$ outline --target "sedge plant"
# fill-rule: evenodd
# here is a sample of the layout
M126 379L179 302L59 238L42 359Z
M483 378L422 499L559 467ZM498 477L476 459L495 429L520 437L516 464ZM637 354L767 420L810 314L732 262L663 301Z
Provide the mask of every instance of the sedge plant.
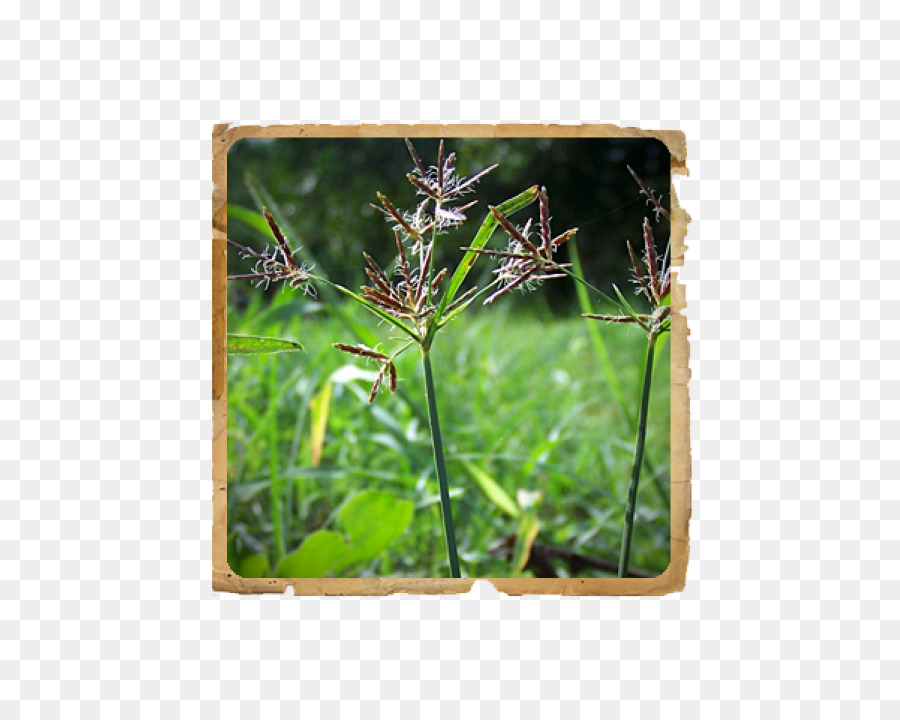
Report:
M626 243L637 294L643 295L649 304L649 312L639 314L615 284L613 288L618 298L619 314L613 315L584 314L586 317L610 323L636 325L647 335L647 343L637 429L630 481L628 488L618 569L619 578L627 578L634 527L637 496L644 453L656 341L665 333L670 331L671 323L670 293L671 289L670 243L661 259L657 252L653 233L649 218L644 216L642 228L643 244L643 256L640 263L630 242ZM662 197L649 188L629 166L630 173L640 187L640 191L653 211L658 223L660 216L670 219L670 212L662 205Z
M392 271L386 271L367 253L363 252L364 270L369 282L356 292L313 273L313 268L294 260L299 248L293 250L269 210L263 210L277 247L259 252L230 241L245 258L256 261L252 272L228 277L232 279L247 279L266 286L276 281L311 294L314 283L325 284L360 304L392 329L384 347L359 344L333 343L337 349L376 364L379 368L367 400L372 403L385 385L393 393L398 389L397 357L415 346L419 347L435 469L439 487L441 514L451 577L461 578L445 455L431 354L438 332L479 297L490 292L484 303L490 303L512 290L531 290L549 278L563 277L569 270L553 260L553 252L576 233L575 228L555 237L551 236L548 193L535 185L490 209L470 244L459 248L464 252L453 272L437 267L435 248L441 237L458 229L476 202L469 198L479 180L498 166L493 165L465 178L457 173L455 152L445 155L443 141L439 141L436 164L426 167L411 141L405 141L414 166L406 176L418 198L414 210L404 211L379 191L377 208L391 226L396 259ZM462 289L467 277L480 256L492 256L501 260L489 284ZM514 226L508 217L538 200L540 205L539 238L532 240L531 219L521 228ZM510 238L505 252L484 249L499 225ZM272 339L256 339L261 342L284 342Z
M520 286L527 290L544 279L567 276L616 306L621 311L617 315L584 313L585 317L617 324L635 324L648 335L632 469L628 488L618 569L618 577L627 577L634 526L637 494L644 454L655 347L660 336L669 331L671 326L670 307L671 275L669 261L670 245L660 259L649 218L645 217L642 224L643 246L642 268L629 241L627 247L637 294L643 294L650 306L649 312L639 313L614 284L613 289L618 299L614 299L585 280L578 271L573 271L571 263L558 263L552 254L560 244L574 235L574 229L551 241L549 230L549 213L546 189L542 188L540 196L540 243L529 241L529 223L520 231L493 207L492 212L510 237L509 247L503 252L469 247L470 251L498 258L502 262L496 272L504 281L503 286L484 302L489 302L503 293ZM661 196L648 187L632 169L627 167L640 189L640 193L653 211L656 221L662 216L670 221L670 213L663 205Z

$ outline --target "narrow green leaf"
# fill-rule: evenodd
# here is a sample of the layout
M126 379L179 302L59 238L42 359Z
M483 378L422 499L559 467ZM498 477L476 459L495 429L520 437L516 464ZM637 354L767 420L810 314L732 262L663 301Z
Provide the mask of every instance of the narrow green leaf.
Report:
M479 294L475 294L460 305L456 307L450 312L442 318L442 319L438 324L438 328L443 327L458 314L464 311L479 297L480 293Z
M487 498L501 511L514 518L518 518L521 512L517 504L495 480L490 475L480 468L467 460L462 460L463 463L475 482Z
M305 350L301 344L289 340L246 335L227 334L227 353L231 355L255 355L286 352L295 352Z
M637 429L637 419L631 409L631 405L625 400L624 394L615 369L608 353L600 328L600 324L587 318L588 329L595 347L603 372L605 381L611 390L621 413L630 428ZM591 314L596 311L591 307L586 289L580 283L576 283L576 292L581 310L584 314ZM576 275L582 276L582 270L576 243L569 243L569 249L570 259L573 265L572 269ZM668 496L660 483L654 483L665 505L669 504ZM645 453L644 462L649 471L653 468L649 453ZM612 301L606 294L602 295Z
M463 257L456 269L431 321L429 328L429 339L433 336L440 324L441 319L447 307L455 298L465 279L477 260L479 254L469 249ZM536 185L501 204L496 209L506 216L526 207L538 198L538 189ZM475 249L480 249L487 243L498 224L492 213L489 212L470 246Z
M622 305L622 308L629 316L638 321L638 314L618 288L614 283L613 288L619 299Z
M540 529L540 523L536 515L532 513L525 513L520 518L513 559L513 568L515 575L522 573L529 560L532 547Z
M389 314L359 295L348 289L338 284L332 282L321 277L315 276L314 279L319 281L352 298L365 307L374 314L398 328L418 342L420 339L416 332L399 319Z
M344 538L338 533L321 530L308 536L297 550L283 558L276 568L276 576L280 578L320 578L332 571L342 556L346 554L347 548Z
M315 395L309 403L310 417L310 449L312 465L317 467L320 463L324 446L328 417L330 412L333 384L326 383L321 392Z
M606 382L612 392L621 413L630 427L634 426L635 420L625 399L623 390L616 371L611 360L597 322L587 319L588 330L595 348ZM591 306L586 288L580 283L575 283L576 292L582 313L590 314L596 311ZM583 276L581 264L576 242L572 241L569 245L569 255L574 273L579 276Z
M392 543L405 532L413 517L413 503L408 500L401 500L391 493L372 491L365 491L355 497L342 508L338 516L338 524L350 539L348 551L336 563L333 570L338 571L355 563L371 561L380 555Z
M493 285L489 284L474 293L459 305L458 305L451 311L444 315L438 325L438 329L444 326L458 314L464 311L475 301L492 289ZM505 309L509 305L503 305Z
M271 520L274 545L274 561L276 565L282 560L286 553L285 518L284 509L286 505L284 496L285 485L279 471L282 461L279 453L278 432L278 426L276 422L267 422L264 427L264 436L267 447L269 474L270 479L269 508ZM268 367L266 384L268 398L281 398L279 391L281 387L277 363L267 363ZM268 403L270 407L279 405L277 401ZM267 410L267 415L271 410Z
M262 214L245 207L229 204L227 210L228 218L241 222L260 234L266 240L271 242L272 238L271 231L263 215Z

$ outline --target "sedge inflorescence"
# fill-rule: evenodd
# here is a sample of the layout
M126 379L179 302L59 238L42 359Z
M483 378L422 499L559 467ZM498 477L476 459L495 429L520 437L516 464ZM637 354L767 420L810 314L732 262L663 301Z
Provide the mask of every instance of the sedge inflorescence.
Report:
M511 290L532 291L546 280L566 276L564 269L572 266L568 263L561 264L554 261L553 255L559 247L577 233L577 228L571 229L553 238L550 228L549 199L547 188L542 187L538 195L540 211L539 240L531 241L532 221L528 220L522 228L517 227L501 212L495 207L490 207L491 213L508 235L509 243L505 251L496 251L479 248L463 248L467 250L500 259L498 267L493 271L500 283L500 288L485 300L483 304L489 304Z
M278 246L271 249L267 246L263 251L259 252L228 239L228 243L238 250L242 258L255 260L255 264L251 273L227 276L229 280L238 279L247 279L253 281L256 286L267 288L274 282L281 282L295 289L301 288L306 292L315 295L314 288L309 284L311 279L310 268L303 263L298 263L294 257L301 248L292 249L285 236L268 209L264 208L263 213Z
M392 226L397 254L395 272L389 274L367 253L363 253L367 267L363 270L371 283L361 287L362 297L381 312L411 324L412 339L391 356L365 347L335 343L335 348L379 362L381 366L369 396L369 403L373 401L385 377L392 392L396 391L397 381L394 359L414 343L424 344L437 310L437 298L448 271L445 267L437 271L434 266L434 244L437 236L458 227L466 218L465 212L475 205L477 201L464 202L464 197L474 191L476 183L498 165L492 165L467 178L457 173L455 152L445 156L443 139L439 143L436 165L426 167L412 143L407 139L406 144L414 165L413 170L405 176L421 199L413 211L403 211L381 192L376 194L381 206L372 204ZM471 288L446 305L444 312L448 315L472 299L478 288Z
M630 240L626 244L633 274L632 281L635 286L635 293L644 295L650 306L650 313L637 313L620 293L622 314L616 315L594 314L585 314L586 317L612 323L636 324L651 336L655 337L669 330L671 323L671 309L668 301L671 291L671 269L669 259L669 245L662 257L658 256L655 240L649 218L644 216L642 227L643 252L640 263ZM645 184L632 168L628 167L630 173L640 187L640 194L646 198L646 203L653 209L657 222L661 216L670 219L669 211L662 205L662 195L656 193Z

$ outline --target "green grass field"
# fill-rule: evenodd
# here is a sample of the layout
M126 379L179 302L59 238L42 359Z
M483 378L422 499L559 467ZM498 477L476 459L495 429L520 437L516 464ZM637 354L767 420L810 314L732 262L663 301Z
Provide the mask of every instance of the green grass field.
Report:
M615 565L618 558L635 431L624 417L605 379L588 323L574 311L564 320L537 309L509 312L517 303L498 303L496 308L467 313L439 333L432 354L463 576L506 577L547 574L533 563L517 573L522 546L535 542L531 559L548 558L556 575L588 577L615 576L590 559ZM359 339L324 305L288 292L278 292L271 304L229 309L229 332L290 338L304 344L305 352L228 359L228 505L229 561L234 572L247 577L276 576L278 563L318 530L327 530L330 542L355 533L348 503L368 491L390 492L412 514L373 558L362 554L339 571L343 577L447 577L447 564L418 350L414 347L398 360L399 392L392 396L384 386L373 404L365 403L376 367L332 348L332 342L356 343ZM669 339L665 335L658 345L645 456L630 567L654 576L665 570L669 560ZM646 336L637 328L596 324L632 414L636 416ZM387 339L390 331L361 307L342 306L350 318ZM375 503L366 522L375 527L380 521ZM390 350L400 343L388 341L381 346Z

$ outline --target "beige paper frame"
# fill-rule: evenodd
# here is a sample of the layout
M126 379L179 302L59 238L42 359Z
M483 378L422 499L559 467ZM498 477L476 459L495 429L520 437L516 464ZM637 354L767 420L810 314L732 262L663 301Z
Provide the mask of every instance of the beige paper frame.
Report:
M227 154L232 145L244 137L296 138L301 137L582 137L657 138L669 148L672 174L687 175L685 137L681 131L651 131L607 125L552 126L546 125L371 125L349 126L313 125L279 126L233 126L215 124L212 136L213 164L212 229L213 233L212 288L213 367L212 380L213 432L213 590L241 593L283 593L291 585L296 595L386 595L395 593L440 594L468 592L477 578L459 579L390 578L360 579L250 579L237 576L227 564L227 485L226 312ZM540 579L508 579L486 578L496 589L509 595L538 594L580 595L664 595L684 588L689 552L689 521L691 513L689 395L687 385L690 375L687 321L682 312L686 305L684 288L673 273L672 288L671 365L671 519L670 566L656 578ZM674 185L671 181L671 265L681 267L684 261L684 240L690 216L679 205Z

